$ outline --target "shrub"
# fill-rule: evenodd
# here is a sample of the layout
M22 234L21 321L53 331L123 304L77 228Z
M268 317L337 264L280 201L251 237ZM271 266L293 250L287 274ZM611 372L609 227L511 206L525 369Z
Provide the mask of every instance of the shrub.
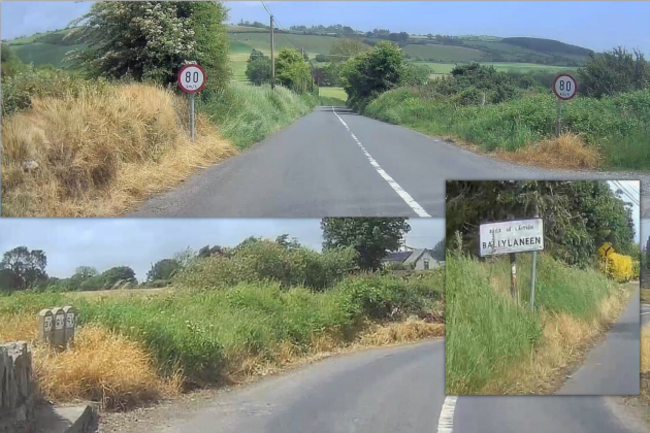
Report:
M635 275L632 257L615 253L608 255L607 260L603 260L603 267L606 274L617 282L626 282L631 280Z

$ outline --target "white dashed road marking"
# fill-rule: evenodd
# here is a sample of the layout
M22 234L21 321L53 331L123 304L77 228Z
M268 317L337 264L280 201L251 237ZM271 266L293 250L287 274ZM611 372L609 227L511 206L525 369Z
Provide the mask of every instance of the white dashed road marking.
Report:
M455 410L456 402L458 398L457 396L446 396L440 414L438 424L437 433L452 433L453 429L454 412Z
M361 149L371 164L383 179L387 181L392 188L419 217L431 217L415 200L412 196L405 191L377 162L369 153L351 130L344 120L337 114L333 105L332 107L332 111L348 131L357 144Z

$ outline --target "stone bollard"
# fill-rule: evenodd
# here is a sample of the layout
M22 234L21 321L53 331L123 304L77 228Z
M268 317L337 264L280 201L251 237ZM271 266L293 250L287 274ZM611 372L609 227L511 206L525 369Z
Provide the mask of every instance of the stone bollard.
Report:
M52 342L55 347L60 348L65 348L65 311L61 308L57 307L52 309L52 311L54 318L54 326Z
M52 343L53 329L53 319L54 321L52 310L44 309L39 312L39 341L44 342L50 344Z
M64 306L63 310L65 314L65 336L64 338L66 346L74 342L75 330L77 315L76 309L71 306Z
M32 380L32 362L31 355L26 342L0 344L0 394L0 433L27 433L33 431L35 404L35 389Z

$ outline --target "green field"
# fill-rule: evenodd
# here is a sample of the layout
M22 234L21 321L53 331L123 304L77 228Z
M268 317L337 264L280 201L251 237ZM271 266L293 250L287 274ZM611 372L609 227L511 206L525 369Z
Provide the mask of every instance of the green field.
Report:
M33 42L15 45L11 43L11 47L22 61L26 63L32 63L36 66L50 64L56 67L61 67L66 66L66 62L63 60L67 53L72 50L85 47L83 44L62 46L44 43Z
M538 71L561 72L572 72L578 69L574 67L554 66L529 63L510 63L506 62L502 63L488 62L479 62L483 65L491 65L498 71L510 71L525 72ZM412 62L415 64L428 66L431 70L433 74L449 74L456 65L455 63L444 63L422 62Z
M320 87L320 96L324 97L335 98L340 99L347 102L347 95L344 90L340 87Z

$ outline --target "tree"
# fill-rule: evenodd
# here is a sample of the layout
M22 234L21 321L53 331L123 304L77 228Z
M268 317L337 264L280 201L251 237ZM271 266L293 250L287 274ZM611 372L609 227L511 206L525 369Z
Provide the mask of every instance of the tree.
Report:
M422 85L427 83L431 74L431 69L425 65L407 64L404 78L404 82L409 85L413 86L417 86Z
M173 259L164 259L159 261L152 265L151 269L147 272L147 282L151 282L159 280L167 280L171 279L173 275L181 269L181 264L177 261Z
M438 242L433 249L431 253L432 257L437 260L440 261L444 261L446 257L446 242L444 237L443 239Z
M84 281L80 286L81 290L88 291L113 289L119 283L123 284L136 282L135 273L132 268L125 266L117 266L109 269L98 275L96 275Z
M348 95L348 101L351 106L362 111L366 104L372 99L384 92L392 89L400 85L405 77L406 71L403 54L399 48L390 42L383 41L375 46L373 50L359 55L347 61L343 66L341 77L344 89Z
M372 48L359 39L353 38L343 38L337 40L332 46L330 50L331 61L336 62L341 62L370 50Z
M309 66L305 61L303 57L299 51L295 49L286 48L280 51L276 60L276 74L278 79L282 85L289 88L298 93L305 93L311 85L311 75Z
M572 265L587 266L596 256L597 248L609 241L619 253L628 254L633 250L634 228L630 207L604 182L592 181L484 181L480 182L448 181L447 185L446 234L447 243L454 241L456 232L460 232L463 238L463 250L478 255L478 227L485 222L506 220L510 218L533 218L536 204L544 222L545 240L545 249L556 258Z
M88 13L73 21L69 26L76 27L69 36L77 38L79 42L87 44L88 48L73 53L70 58L92 75L113 78L131 77L138 81L150 79L166 85L175 81L176 74L183 64L194 61L202 65L209 76L208 89L216 89L227 85L230 75L228 64L228 41L224 21L227 15L225 7L219 2L143 1L139 2L95 2Z
M641 52L636 50L632 54L623 48L619 47L601 54L590 54L585 67L578 70L579 75L580 93L589 96L595 97L650 88L650 64Z
M405 218L322 218L321 225L324 240L323 249L327 251L343 247L353 247L358 253L356 263L360 269L369 270L375 270L380 268L382 259L386 256L388 252L397 250L404 235L410 231L410 226Z
M3 279L5 284L10 283L13 287L7 287L8 290L22 290L31 288L40 281L47 280L48 277L45 269L47 265L47 258L45 254L42 250L29 250L26 246L21 246L4 253L0 266L0 270L4 270Z
M247 63L247 67L245 73L250 82L256 85L259 85L270 82L271 76L271 58L264 56L260 51L253 50Z
M88 266L81 266L76 268L75 273L69 278L63 281L62 280L62 285L69 291L75 291L80 290L82 284L87 280L100 274L99 273L96 268Z

